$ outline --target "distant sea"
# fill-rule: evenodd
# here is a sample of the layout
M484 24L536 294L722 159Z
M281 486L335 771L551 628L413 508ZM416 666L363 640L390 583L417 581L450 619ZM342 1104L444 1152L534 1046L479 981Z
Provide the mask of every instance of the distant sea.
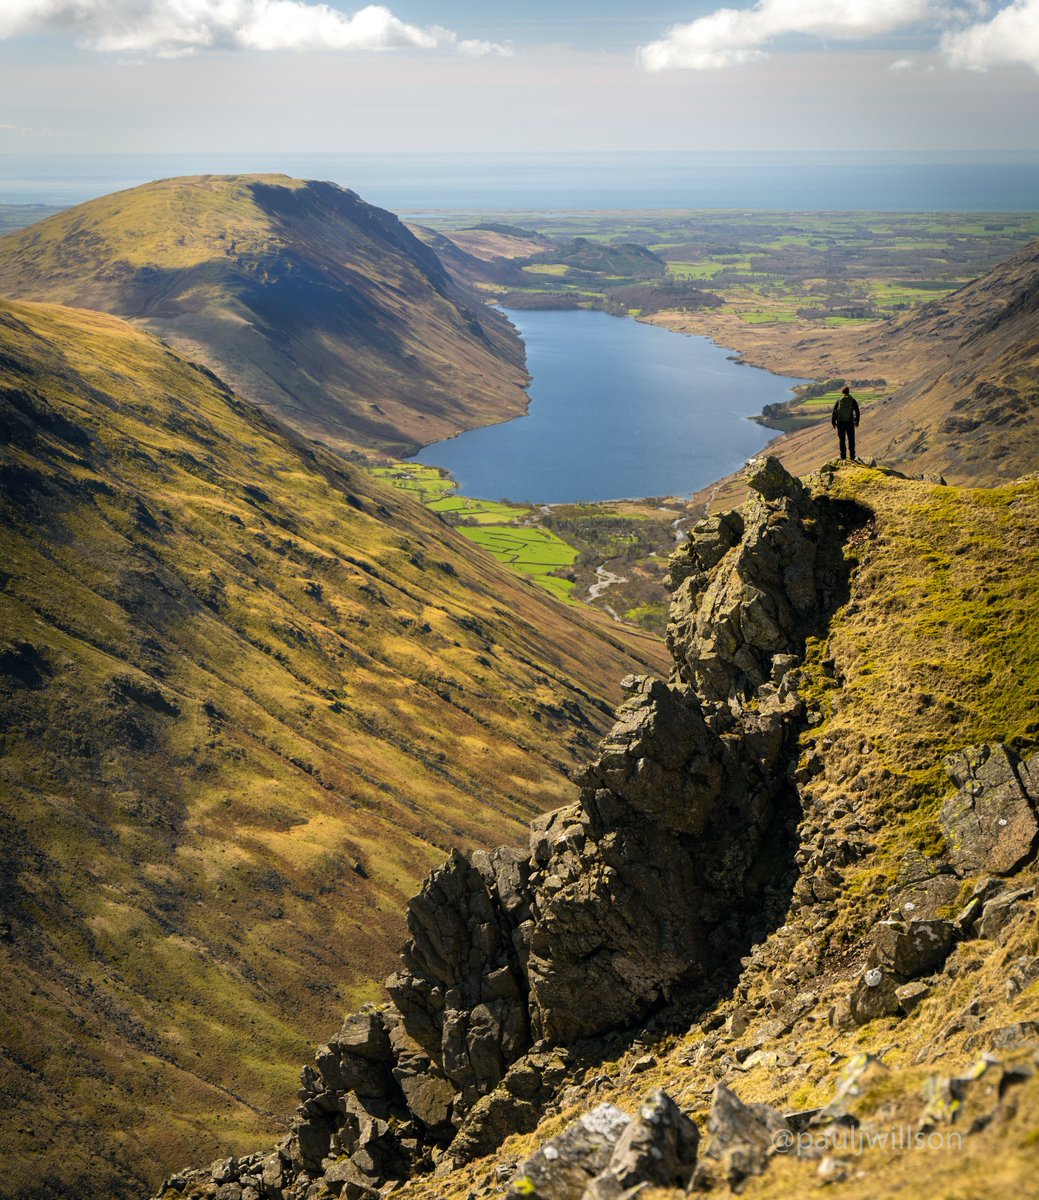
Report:
M411 216L442 209L524 210L721 209L818 211L1030 212L1039 209L1039 155L1016 161L994 153L926 154L632 153L449 154L431 153L365 154L228 154L91 155L0 154L0 203L70 205L155 179L185 174L279 172L305 178L333 180L356 191L368 202Z

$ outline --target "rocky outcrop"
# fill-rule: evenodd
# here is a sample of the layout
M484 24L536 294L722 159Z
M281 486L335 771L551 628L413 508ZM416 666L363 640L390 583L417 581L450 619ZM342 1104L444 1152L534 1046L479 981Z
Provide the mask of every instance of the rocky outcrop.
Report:
M454 1161L493 1149L508 1133L534 1127L549 1093L566 1072L566 1047L628 1027L682 997L712 999L748 948L781 923L797 873L793 859L797 815L792 753L803 715L796 670L806 641L848 593L842 543L861 513L813 496L772 458L753 464L747 478L754 493L741 512L701 522L672 561L673 604L668 639L676 665L671 681L630 676L616 724L583 774L576 802L533 821L529 848L453 857L430 875L408 910L409 933L400 970L387 982L392 1005L353 1016L305 1072L294 1131L280 1149L284 1199L303 1195L314 1180L351 1200L432 1161L449 1142ZM582 1184L610 1169L594 1197L612 1195L628 1176L606 1155ZM642 1131L625 1152L637 1159L651 1132ZM688 1149L689 1132L672 1137Z
M983 870L1002 875L1009 874L1033 852L1039 831L1035 808L1039 800L1039 754L1022 764L1005 746L995 744L969 748L946 759L946 769L959 790L943 805L941 821L951 863L958 876L968 876Z
M900 915L875 924L862 972L846 1001L836 1008L832 1018L836 1026L862 1025L880 1017L908 1015L930 993L930 985L922 979L941 971L956 942L972 938L999 940L1005 927L1022 912L1024 903L1034 896L1034 886L1009 888L1000 878L983 877L953 920L937 916L939 911L954 911L963 879L987 870L996 876L1009 876L1034 857L1039 829L1039 753L1023 761L1005 745L997 743L968 747L946 757L945 768L958 789L941 807L940 822L945 841L944 854L931 861L917 853L906 855L900 874L904 883L894 894Z
M510 1184L507 1196L512 1200L624 1200L647 1186L684 1187L692 1174L700 1138L698 1128L662 1089L653 1090L643 1099L634 1118L612 1105L602 1104L567 1127L562 1134L544 1143L520 1168Z

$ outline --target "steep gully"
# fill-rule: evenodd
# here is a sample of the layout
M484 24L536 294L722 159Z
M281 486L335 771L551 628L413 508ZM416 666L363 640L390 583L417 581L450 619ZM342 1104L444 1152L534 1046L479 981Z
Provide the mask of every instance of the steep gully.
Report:
M299 1107L289 1135L272 1151L204 1170L184 1172L165 1182L161 1195L208 1196L216 1184L234 1184L240 1195L296 1200L318 1181L330 1194L368 1200L390 1181L488 1153L512 1132L533 1129L572 1057L603 1055L607 1041L644 1022L688 1021L733 988L743 955L784 921L797 880L798 798L792 775L805 708L797 693L799 663L807 638L823 633L831 615L847 599L852 561L843 552L847 536L868 519L862 508L810 492L772 457L753 462L747 478L753 494L741 510L702 520L671 559L669 647L675 663L670 683L644 676L626 679L627 698L595 761L580 775L578 800L532 821L529 849L500 848L467 856L458 852L430 875L408 908L409 933L400 970L386 982L391 1002L354 1013L303 1072Z

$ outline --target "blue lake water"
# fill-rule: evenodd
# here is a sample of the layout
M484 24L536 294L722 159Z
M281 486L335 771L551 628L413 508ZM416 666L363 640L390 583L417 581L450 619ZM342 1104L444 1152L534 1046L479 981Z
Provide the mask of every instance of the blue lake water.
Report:
M474 430L424 448L415 460L451 470L465 496L548 503L691 494L735 469L763 448L775 434L749 419L765 405L790 399L792 386L800 381L729 361L728 352L705 338L685 336L627 318L588 311L507 311L526 344L531 400L528 415L497 425Z

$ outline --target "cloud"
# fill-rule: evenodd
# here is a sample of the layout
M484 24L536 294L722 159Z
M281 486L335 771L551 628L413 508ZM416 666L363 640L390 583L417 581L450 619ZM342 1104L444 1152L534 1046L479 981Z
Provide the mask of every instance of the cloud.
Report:
M1039 73L1039 0L1016 0L994 14L989 20L978 22L960 30L946 33L941 40L941 49L951 66L980 71L999 65L1025 64Z
M888 71L894 73L901 73L914 70L915 66L914 60L910 58L901 58L889 64Z
M13 134L19 137L60 137L67 136L68 131L49 127L27 126L3 122L0 126L0 135Z
M711 69L756 62L766 57L764 47L779 37L795 34L838 40L858 40L890 34L936 15L935 0L820 0L761 0L749 9L722 8L690 23L672 28L664 38L641 48L639 57L646 70L657 71L674 68Z
M437 26L422 27L404 22L382 5L369 5L349 15L324 3L310 3L305 0L4 0L0 18L0 39L47 30L72 31L81 44L102 52L125 53L144 52L172 58L204 49L275 51L376 51L448 48L468 56L512 53L506 45L469 39L461 40L450 30Z

